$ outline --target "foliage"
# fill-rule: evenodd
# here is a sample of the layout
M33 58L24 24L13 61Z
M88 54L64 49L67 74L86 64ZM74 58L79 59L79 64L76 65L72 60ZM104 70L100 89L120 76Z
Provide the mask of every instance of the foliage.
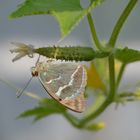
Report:
M61 32L62 37L66 36L67 34L71 32L71 31L82 19L85 16L93 9L98 5L104 1L105 0L92 0L88 8L84 9L80 4L80 0L43 0L26 0L23 4L19 5L18 9L14 12L12 13L10 17L13 18L14 18L31 15L44 14L48 14L54 16L57 20L59 24Z
M21 114L20 115L18 118L22 118L26 117L35 116L34 121L40 120L41 119L47 116L54 114L63 113L61 114L65 113L66 109L67 108L65 108L57 102L55 100L49 99L42 99L41 101L40 99L39 105L33 109L32 109L26 111Z
M105 127L104 123L89 123L105 111L109 105L115 102L128 101L132 101L139 100L139 89L133 92L125 91L119 91L118 88L127 64L135 62L140 60L140 51L131 49L126 47L122 48L117 48L116 44L119 34L126 20L135 6L139 0L130 0L115 25L109 40L105 45L102 44L97 35L93 19L90 13L97 6L102 4L106 0L90 0L90 4L87 8L83 8L80 3L80 0L27 0L20 5L10 16L12 18L17 18L32 15L44 14L48 14L54 16L57 20L60 26L61 35L61 39L70 33L72 29L74 29L84 17L87 17L91 33L95 46L87 47L80 46L62 47L55 46L53 47L40 48L32 49L29 45L21 44L27 49L20 49L18 48L13 51L19 53L17 59L18 59L26 55L30 56L29 50L33 53L37 53L46 57L59 59L64 60L89 61L91 61L91 64L89 68L87 68L88 76L88 80L87 89L90 87L91 88L90 92L96 98L95 102L89 107L81 119L73 115L64 107L55 101L51 99L43 99L39 100L38 106L33 109L28 110L21 114L19 118L34 116L36 121L43 118L53 114L60 114L64 116L74 127L81 129L85 129L91 131L95 131ZM118 63L117 59L122 63L119 66L119 70L114 69ZM87 97L91 97L88 90L86 90ZM55 55L56 50L57 50L57 54Z
M132 49L130 49L127 47L125 47L125 48L117 50L115 54L116 59L120 60L121 62L126 64L135 62L140 60L140 51Z

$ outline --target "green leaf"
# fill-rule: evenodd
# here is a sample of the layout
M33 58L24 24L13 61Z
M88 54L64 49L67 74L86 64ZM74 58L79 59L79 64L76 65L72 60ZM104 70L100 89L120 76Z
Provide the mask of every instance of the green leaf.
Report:
M94 8L106 0L92 0L90 5L88 8L84 9L82 8L80 4L80 0L26 0L23 4L19 5L19 6L16 11L11 14L10 16L11 18L15 18L32 15L47 14L49 14L55 17L57 20L59 24L61 32L61 36L64 37L69 33L70 33L73 28L82 20L82 18L88 14Z
M32 116L34 117L34 121L36 121L48 116L52 114L57 114L64 113L66 110L67 109L56 101L52 99L42 99L41 102L40 101L38 107L36 107L32 109L26 111L20 114L18 117L19 118L32 117Z
M122 49L117 49L115 53L115 58L122 62L123 63L127 64L130 63L137 61L140 61L140 51L132 49L130 49L127 47L126 47Z

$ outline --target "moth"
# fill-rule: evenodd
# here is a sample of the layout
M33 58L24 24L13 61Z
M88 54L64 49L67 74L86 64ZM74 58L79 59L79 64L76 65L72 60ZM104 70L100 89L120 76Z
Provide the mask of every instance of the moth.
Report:
M49 94L51 96L57 101L68 108L76 112L83 112L85 108L85 102L84 95L85 89L87 82L87 74L86 70L83 66L78 63L72 62L61 62L57 61L43 62L39 62L39 58L38 61L36 63L35 67L32 68L31 72L33 77L38 77L41 83L45 89ZM14 45L18 47L9 51L12 53L18 53L12 61L16 61L21 58L27 55L32 58L34 53L34 46L32 45L27 45L23 43L16 42L12 42L13 46ZM20 92L19 92L17 97L21 97L20 96L26 88L30 82L32 78L31 78L26 85L24 89Z
M52 98L53 98L61 104L70 109L76 112L83 112L85 108L85 103L84 94L87 81L87 75L86 70L83 66L73 62L63 62L54 61L50 62L38 62L35 67L32 68L31 72L33 77L37 76L39 79L44 88Z

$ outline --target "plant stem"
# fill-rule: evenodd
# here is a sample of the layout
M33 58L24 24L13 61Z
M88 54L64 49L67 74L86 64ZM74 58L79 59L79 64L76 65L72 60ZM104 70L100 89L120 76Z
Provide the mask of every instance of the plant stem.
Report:
M134 7L138 1L139 0L130 0L127 6L124 10L117 22L114 28L112 33L108 44L112 47L115 47L115 44L116 42L121 29L123 26L127 18Z
M79 127L82 128L90 121L94 119L104 111L110 103L108 99L108 97L103 104L94 112L92 113L88 116L82 119L79 124Z
M94 112L93 112L88 116L84 118L80 121L79 126L81 128L85 126L88 122L94 119L99 115L111 104L114 99L116 91L115 75L114 60L114 55L115 54L111 53L108 59L109 65L109 73L110 87L110 91L108 96L101 106ZM124 23L132 10L137 2L139 1L137 0L130 0L127 6L120 17L115 26L112 33L109 41L108 44L113 48L115 47L116 41L120 32L121 29ZM90 27L92 35L93 38L97 47L97 48L101 50L102 48L99 41L97 36L96 33L94 25L90 14L88 14L88 20ZM125 66L123 66L121 71L120 74L118 81L120 81L123 73L123 70Z
M114 54L111 54L108 59L109 65L109 76L110 90L108 98L110 101L111 103L114 99L114 98L116 91L115 75L115 67L114 58Z
M117 78L116 87L117 90L118 88L123 75L126 65L127 64L123 63L120 70L119 74Z
M115 93L115 76L114 61L114 57L112 53L109 57L109 70L110 84L110 90L109 94L107 98L103 103L96 111L92 113L88 116L85 118L81 120L79 125L80 127L84 127L84 125L88 122L92 120L102 113L108 106L109 105L111 104L114 99Z
M63 114L66 119L75 127L78 128L80 128L78 124L80 122L76 119L78 118L76 118L72 115L67 112L66 112Z
M102 50L102 45L101 45L97 35L96 32L96 31L92 17L90 13L88 13L87 17L90 29L92 36L93 41L94 40L96 47L100 50Z

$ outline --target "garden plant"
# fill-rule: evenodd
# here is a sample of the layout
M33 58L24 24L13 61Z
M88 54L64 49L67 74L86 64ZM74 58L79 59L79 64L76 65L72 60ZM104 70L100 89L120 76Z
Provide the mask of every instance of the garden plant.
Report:
M12 60L15 61L26 55L33 57L34 53L38 54L45 57L51 59L70 61L79 63L84 61L91 65L89 66L85 66L87 71L87 83L85 93L85 100L94 99L92 104L86 106L85 111L79 117L68 109L54 100L54 99L43 98L33 94L23 91L27 95L39 101L36 107L27 110L19 115L19 118L34 117L34 121L37 121L46 117L50 115L57 114L61 115L74 127L78 129L82 129L90 131L96 131L101 129L105 126L103 122L96 122L95 119L103 113L113 103L117 105L122 103L126 103L130 101L135 101L139 100L140 96L140 91L138 88L130 91L127 89L120 90L120 84L124 73L128 65L135 62L140 60L140 50L135 50L130 46L120 46L116 44L118 40L119 35L121 31L122 27L125 28L125 23L129 17L135 7L139 1L137 0L129 0L118 19L113 29L108 41L101 41L98 36L96 30L92 13L95 8L101 5L108 0L86 0L90 3L86 8L82 6L80 0L27 0L19 5L15 11L10 14L10 19L21 18L27 16L45 15L46 14L54 17L58 23L60 28L61 36L60 41L65 39L65 37L69 35L79 24L83 18L86 18L89 26L92 42L93 40L93 45L89 46L75 46L71 45L61 46L57 45L53 46L49 46L38 48L37 46L33 47L27 44L19 44L19 48L10 51L15 52L19 54ZM46 26L45 28L50 28Z

